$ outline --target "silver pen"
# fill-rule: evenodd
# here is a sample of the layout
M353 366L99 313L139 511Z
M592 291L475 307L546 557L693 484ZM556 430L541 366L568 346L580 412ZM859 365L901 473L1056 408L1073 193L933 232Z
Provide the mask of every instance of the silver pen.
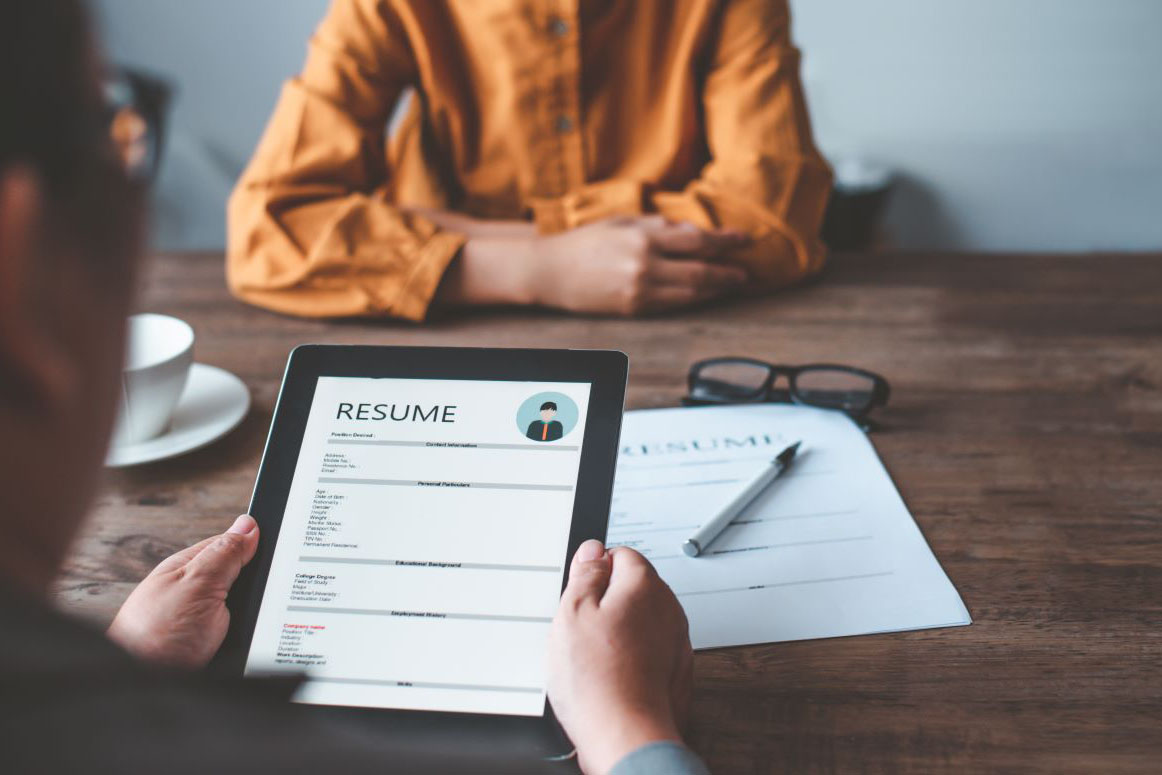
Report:
M691 557L699 557L719 535L746 507L787 469L798 451L801 441L797 441L782 451L734 498L715 516L699 528L694 535L682 544L682 552Z

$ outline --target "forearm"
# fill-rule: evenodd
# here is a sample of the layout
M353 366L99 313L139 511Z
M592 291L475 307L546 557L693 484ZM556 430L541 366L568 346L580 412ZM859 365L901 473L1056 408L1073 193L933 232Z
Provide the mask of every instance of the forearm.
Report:
M535 253L533 246L537 231L532 222L517 220L485 220L454 212L417 208L410 211L431 221L442 229L464 235L467 239L459 254L444 274L435 298L436 303L445 306L527 305L537 302L533 290Z
M507 304L528 305L537 302L534 292L534 238L521 236L487 237L470 235L457 257L449 266L443 277L436 295L436 302L443 306L503 305Z

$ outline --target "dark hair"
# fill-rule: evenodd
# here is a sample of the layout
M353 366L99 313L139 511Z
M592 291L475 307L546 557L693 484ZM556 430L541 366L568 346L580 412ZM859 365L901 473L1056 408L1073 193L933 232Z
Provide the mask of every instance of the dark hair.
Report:
M551 401L547 401L542 404L540 408L540 411L548 410L557 411L557 404Z
M15 165L27 166L38 176L48 197L53 239L67 240L93 259L95 266L112 270L111 277L122 278L135 249L142 203L113 152L99 78L99 66L85 4L80 0L6 0L0 15L0 159L0 175Z
M79 0L9 0L0 16L0 108L5 118L0 123L0 169L23 162L39 173L51 195L65 192L78 169L87 169L99 151L97 139L102 108L93 71L94 64L86 13Z

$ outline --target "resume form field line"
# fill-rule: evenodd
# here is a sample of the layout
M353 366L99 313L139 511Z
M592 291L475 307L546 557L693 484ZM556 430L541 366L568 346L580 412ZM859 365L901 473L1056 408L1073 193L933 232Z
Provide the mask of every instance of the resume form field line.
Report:
M300 556L299 561L304 562L361 565L411 567L456 570L460 569L471 570L485 570L558 573L562 570L561 566L475 563L465 562L410 560L359 558L346 558L315 556Z
M862 536L842 537L764 545L747 546L709 551L711 555L732 554L743 552L762 551L803 546L843 543L855 541L863 541L875 539L871 534Z
M893 575L893 571L824 578L797 580L793 581L758 584L740 587L700 590L676 593L677 597L689 597L699 595L708 595L744 591L769 589L782 587L808 585L857 580L889 576Z
M326 441L330 445L353 446L376 446L426 448L441 449L475 449L508 450L574 452L580 448L576 445L498 443L435 441L415 441L364 439L341 439L333 438Z
M458 690L496 692L510 692L539 694L542 690L536 687L502 686L427 682L413 681L331 677L317 677L311 680L317 682L356 685L367 685L406 688Z
M492 483L470 482L413 480L374 479L327 477L320 477L317 481L322 484L347 484L408 487L433 487L540 491L571 491L575 488L571 485L531 484L515 483Z
M511 616L506 615L433 612L379 609L341 608L333 607L288 605L287 611L349 615L377 616L422 619L439 619L533 623L551 623L552 617Z

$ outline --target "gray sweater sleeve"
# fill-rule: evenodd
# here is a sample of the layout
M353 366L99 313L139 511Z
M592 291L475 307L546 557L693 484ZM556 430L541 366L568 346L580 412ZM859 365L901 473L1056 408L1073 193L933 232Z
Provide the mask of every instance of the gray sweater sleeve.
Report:
M609 775L710 775L709 771L699 757L683 745L668 740L645 745L628 754L614 766Z

